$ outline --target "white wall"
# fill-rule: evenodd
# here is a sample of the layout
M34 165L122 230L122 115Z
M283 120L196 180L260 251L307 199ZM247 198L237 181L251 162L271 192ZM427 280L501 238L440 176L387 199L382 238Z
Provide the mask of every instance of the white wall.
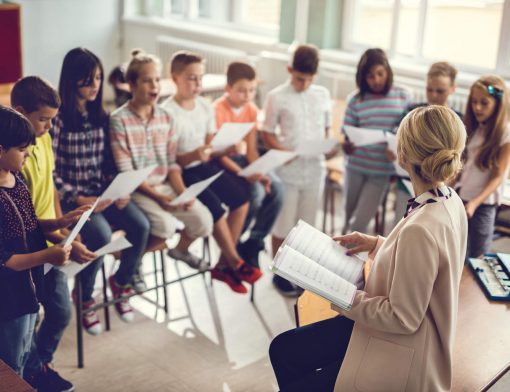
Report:
M80 46L87 48L93 52L102 60L106 76L112 68L120 62L120 18L121 0L17 0L22 7L22 41L23 71L24 75L38 75L47 79L57 87L61 67L64 56L70 49ZM109 89L104 89L107 97L110 93Z

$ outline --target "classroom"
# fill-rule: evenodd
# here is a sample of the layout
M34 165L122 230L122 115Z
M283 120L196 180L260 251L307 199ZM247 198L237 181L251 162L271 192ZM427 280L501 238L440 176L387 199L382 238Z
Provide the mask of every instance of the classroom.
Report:
M0 392L166 391L170 392L510 391L510 149L510 0L0 0Z

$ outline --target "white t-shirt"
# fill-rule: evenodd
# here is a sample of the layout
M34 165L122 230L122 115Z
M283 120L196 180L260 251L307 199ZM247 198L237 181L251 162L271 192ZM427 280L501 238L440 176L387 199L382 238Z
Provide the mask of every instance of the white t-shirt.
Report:
M192 151L205 144L207 135L216 133L216 123L214 110L210 102L203 97L198 96L195 100L195 107L191 110L184 109L171 97L162 103L163 108L167 109L172 115L174 120L175 134L177 142L177 153L186 153ZM196 165L200 162L193 162L186 167L191 167Z
M465 201L471 200L481 193L491 178L491 170L482 170L476 165L476 161L480 147L484 141L484 131L479 127L470 140L467 145L467 160L464 165L459 185L460 187L460 197ZM500 203L501 195L503 190L504 182L490 195L484 200L483 204L496 205ZM500 146L510 143L510 126L508 125L502 139ZM505 170L504 179L508 178L508 166Z
M325 129L331 126L331 98L328 90L322 86L312 85L303 92L297 92L289 81L269 92L265 104L265 112L264 131L278 135L279 141L285 149L295 150L300 143L311 140L326 139ZM277 171L283 181L298 185L303 185L310 182L315 177L323 175L324 171L323 165L324 155L306 158L300 157L281 167Z

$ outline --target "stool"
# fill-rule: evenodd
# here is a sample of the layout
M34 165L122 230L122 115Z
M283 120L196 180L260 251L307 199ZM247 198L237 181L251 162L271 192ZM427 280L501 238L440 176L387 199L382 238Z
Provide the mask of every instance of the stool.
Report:
M325 182L325 187L323 199L323 214L322 231L327 234L327 219L328 213L330 216L330 221L331 223L329 233L331 235L333 235L335 230L335 195L342 191L342 179L343 177L342 172L334 169L328 169L328 171Z
M168 300L167 285L181 281L205 273L203 272L197 272L170 281L166 281L165 256L164 252L167 248L166 239L150 236L144 253L153 253L153 258L155 285L145 290L144 293L149 291L156 290L156 301L153 300L141 294L134 293L121 299L108 299L107 290L107 282L106 271L103 263L101 268L103 285L102 290L103 299L101 303L98 303L87 310L98 310L102 308L104 312L105 324L106 331L111 330L109 312L109 306L115 304L123 299L138 295L143 299L162 309L168 314ZM81 280L78 273L75 278L76 301L75 306L77 333L77 356L78 368L84 368L83 330L82 319L83 314L82 287ZM211 258L211 254L209 242L209 237L203 238L203 257L210 262ZM163 307L159 303L159 289L163 288ZM117 260L120 258L120 251L111 255ZM157 256L159 253L160 265L160 269L157 268ZM158 272L161 272L162 282L160 283L158 277ZM114 235L124 235L120 232L115 232Z

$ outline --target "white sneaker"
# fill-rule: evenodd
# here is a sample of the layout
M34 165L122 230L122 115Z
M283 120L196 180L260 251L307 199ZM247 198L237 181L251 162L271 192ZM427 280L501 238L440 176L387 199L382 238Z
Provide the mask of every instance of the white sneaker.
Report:
M83 306L84 313L82 318L82 322L85 329L89 334L96 336L102 333L103 329L99 319L96 311L94 310L86 311L86 309L92 306L96 303L91 302L88 304Z
M189 266L194 269L201 271L199 272L204 272L208 270L210 266L207 261L194 255L189 252L182 252L174 247L173 249L169 249L167 253L171 258L185 262Z

